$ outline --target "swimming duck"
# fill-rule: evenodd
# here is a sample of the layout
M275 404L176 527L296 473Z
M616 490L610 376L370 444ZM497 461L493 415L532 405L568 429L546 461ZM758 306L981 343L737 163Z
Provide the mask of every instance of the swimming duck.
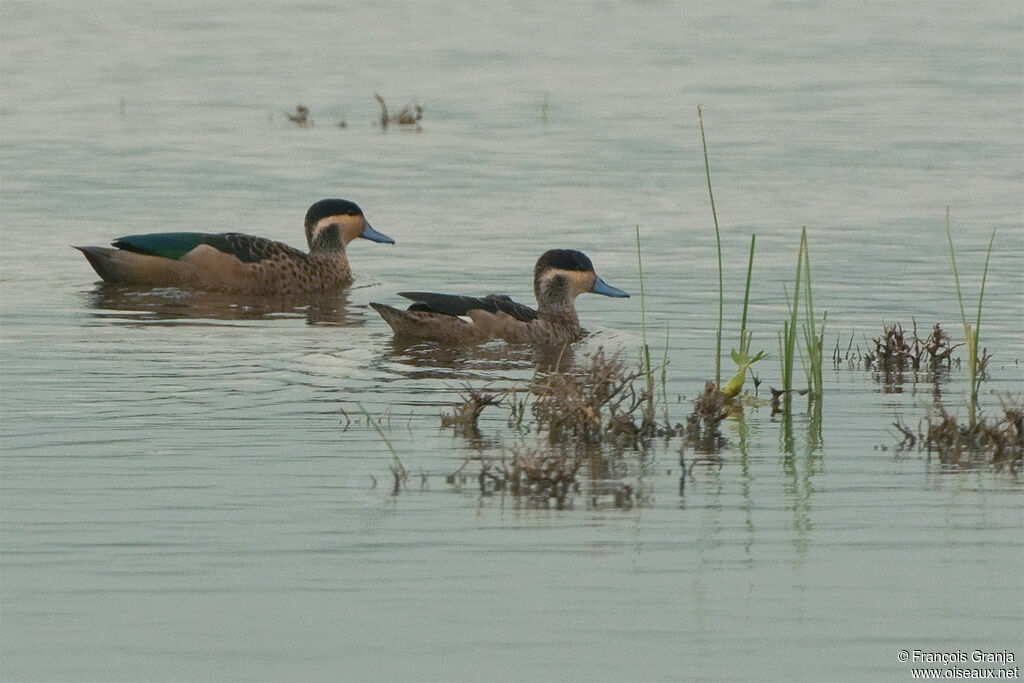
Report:
M573 302L577 295L588 292L614 297L628 297L628 293L607 284L597 275L589 258L577 250L556 249L545 252L537 261L534 272L534 288L538 306L537 310L515 302L506 295L488 295L480 298L447 294L420 292L401 292L398 294L415 302L405 311L378 303L370 304L390 326L396 335L450 343L476 344L493 339L503 339L510 342L559 345L579 340L582 330Z
M372 228L359 207L353 202L341 199L324 199L313 204L305 215L305 233L309 249L308 254L276 241L237 232L215 234L195 232L152 233L121 237L112 242L113 247L78 247L102 279L111 282L152 286L171 286L192 289L250 294L290 294L325 289L347 284L353 280L345 249L347 244L359 237L391 245L395 241Z

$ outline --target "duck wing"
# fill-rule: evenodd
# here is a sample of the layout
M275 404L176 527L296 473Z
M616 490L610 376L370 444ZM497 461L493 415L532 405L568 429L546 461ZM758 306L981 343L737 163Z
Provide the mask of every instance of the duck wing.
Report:
M112 244L119 249L131 252L179 260L200 245L206 245L237 258L244 263L254 263L278 255L284 254L306 257L303 253L279 242L242 233L225 233L215 234L195 232L173 232L132 235L118 238Z
M503 312L522 322L530 322L538 317L538 312L530 307L515 302L508 295L497 295L493 294L482 297L474 297L446 294L423 292L399 292L399 295L414 301L408 310L417 311L426 311L455 316L464 316L473 310L482 310L492 313Z

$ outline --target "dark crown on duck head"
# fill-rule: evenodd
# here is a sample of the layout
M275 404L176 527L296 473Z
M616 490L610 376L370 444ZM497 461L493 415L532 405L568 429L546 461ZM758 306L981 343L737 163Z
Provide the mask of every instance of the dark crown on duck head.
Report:
M305 219L305 226L308 232L315 226L318 221L325 217L339 215L363 216L363 213L359 206L353 202L342 199L323 199L313 204L308 210Z
M324 231L314 236L314 231L318 223L324 218L342 215L347 216L363 216L362 210L353 202L342 199L333 198L320 200L312 205L307 211L304 223L307 242L312 250L315 242L319 242L319 248L341 244L340 237L335 230Z
M594 270L591 260L580 251L568 249L553 249L546 252L538 259L535 269L535 281L539 278L543 272L549 269L557 269L569 271L578 271L585 272Z

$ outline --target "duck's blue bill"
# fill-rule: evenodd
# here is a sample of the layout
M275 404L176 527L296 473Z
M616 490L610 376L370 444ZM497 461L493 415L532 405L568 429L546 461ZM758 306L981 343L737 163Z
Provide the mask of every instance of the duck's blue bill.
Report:
M368 239L375 242L381 243L394 244L395 242L393 239L373 229L368 222L364 222L364 228L360 235L360 237Z
M594 293L612 297L625 298L629 298L629 293L609 285L598 276L595 276L595 283L591 291Z

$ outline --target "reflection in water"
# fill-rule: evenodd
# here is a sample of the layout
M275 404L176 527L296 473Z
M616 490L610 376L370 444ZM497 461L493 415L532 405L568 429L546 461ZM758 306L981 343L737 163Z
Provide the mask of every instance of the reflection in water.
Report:
M185 319L208 319L230 321L248 321L278 318L305 318L308 324L343 325L362 324L362 316L348 317L349 295L346 289L285 296L265 296L189 291L173 288L152 288L99 282L93 291L87 294L89 305L98 311L96 315L105 319L117 318L134 322L167 322Z
M496 379L503 381L519 381L527 378L515 371L535 371L541 375L556 371L568 371L573 365L576 354L572 345L558 346L537 346L496 342L480 345L448 345L430 341L410 340L394 337L385 344L384 354L401 374L410 379L439 379L465 381L483 377L492 382Z

